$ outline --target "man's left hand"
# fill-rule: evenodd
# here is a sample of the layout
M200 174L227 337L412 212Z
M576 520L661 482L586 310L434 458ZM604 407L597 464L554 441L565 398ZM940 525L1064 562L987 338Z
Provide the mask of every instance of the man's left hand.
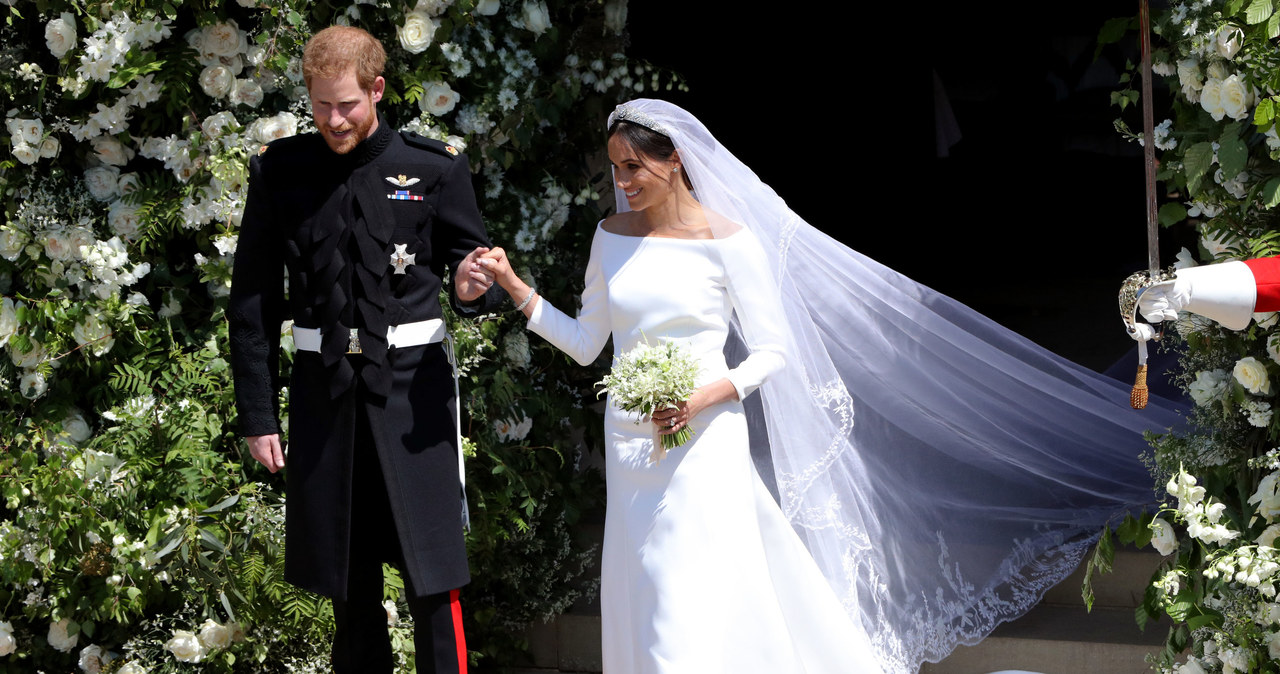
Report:
M476 301L485 294L495 281L494 273L484 265L480 263L480 258L491 249L484 247L477 247L463 259L457 268L454 281L456 295L461 302L467 303Z

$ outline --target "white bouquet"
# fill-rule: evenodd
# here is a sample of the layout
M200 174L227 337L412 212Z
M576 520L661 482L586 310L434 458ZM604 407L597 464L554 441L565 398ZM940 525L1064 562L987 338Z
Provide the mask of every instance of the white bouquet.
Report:
M657 410L674 409L677 403L688 399L694 391L696 377L700 370L700 364L688 349L675 342L665 342L652 346L646 341L617 357L611 372L596 384L602 387L600 394L609 393L615 405L625 411L641 413L647 417ZM665 457L667 451L688 442L695 433L687 424L676 433L661 436L661 442L655 443L651 458L655 464Z

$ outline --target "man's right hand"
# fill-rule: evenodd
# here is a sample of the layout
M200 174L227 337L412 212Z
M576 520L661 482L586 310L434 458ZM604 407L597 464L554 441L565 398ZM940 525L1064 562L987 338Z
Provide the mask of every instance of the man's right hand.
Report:
M278 433L269 435L249 436L246 439L252 456L268 469L272 474L285 467L285 456Z

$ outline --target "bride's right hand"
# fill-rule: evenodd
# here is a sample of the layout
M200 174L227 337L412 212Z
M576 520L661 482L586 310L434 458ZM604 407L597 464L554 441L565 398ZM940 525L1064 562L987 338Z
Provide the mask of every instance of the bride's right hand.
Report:
M511 291L512 282L518 279L513 271L506 251L500 247L494 247L480 257L480 262L495 276L495 280L506 290Z

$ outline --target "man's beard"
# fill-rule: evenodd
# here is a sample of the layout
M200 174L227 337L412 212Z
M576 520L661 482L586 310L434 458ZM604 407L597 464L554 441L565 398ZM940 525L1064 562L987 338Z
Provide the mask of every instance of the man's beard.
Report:
M353 132L341 139L336 139L330 136L328 127L322 136L332 151L338 154L346 154L352 151L356 146L370 135L370 131L376 119L376 112L371 112L360 124L354 128Z

